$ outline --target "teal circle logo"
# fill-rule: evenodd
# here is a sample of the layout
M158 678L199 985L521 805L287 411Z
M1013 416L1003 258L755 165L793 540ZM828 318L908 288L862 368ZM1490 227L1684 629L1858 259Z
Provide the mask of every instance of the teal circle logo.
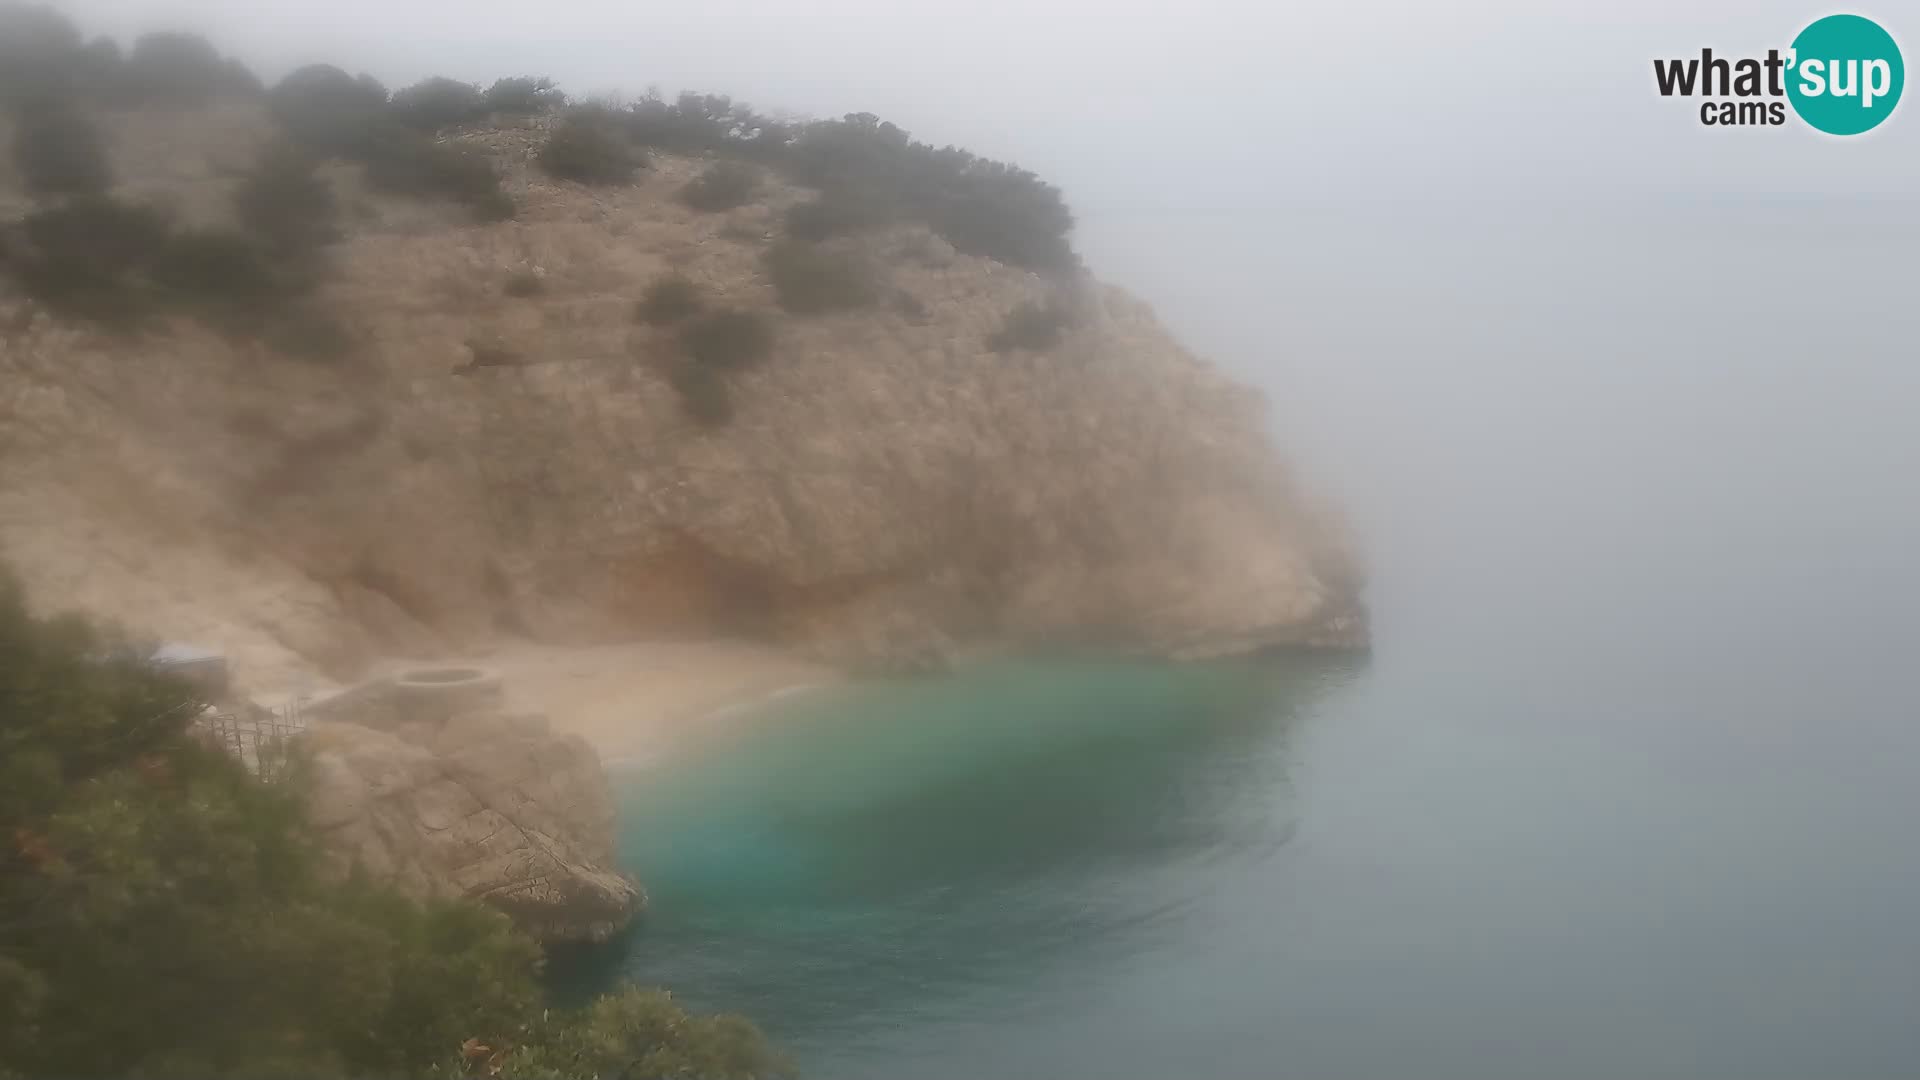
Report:
M1787 95L1794 110L1806 123L1825 133L1844 136L1863 133L1881 124L1898 104L1904 85L1904 65L1896 41L1880 25L1862 16L1845 14L1823 17L1806 27L1792 42Z

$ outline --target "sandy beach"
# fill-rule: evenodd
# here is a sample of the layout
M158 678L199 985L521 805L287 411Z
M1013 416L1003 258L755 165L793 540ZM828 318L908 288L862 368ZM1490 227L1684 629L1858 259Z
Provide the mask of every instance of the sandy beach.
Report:
M842 677L835 671L766 646L743 642L690 640L637 642L587 647L512 645L473 658L500 675L510 708L548 715L555 730L578 734L591 742L609 766L643 763L667 753L681 741L699 736L735 710L795 689L832 684Z

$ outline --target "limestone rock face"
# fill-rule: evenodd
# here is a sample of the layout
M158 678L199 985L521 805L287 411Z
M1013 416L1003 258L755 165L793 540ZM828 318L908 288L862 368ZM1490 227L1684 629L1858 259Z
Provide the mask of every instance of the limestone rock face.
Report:
M465 897L502 909L525 931L545 942L600 941L622 928L645 902L634 882L609 868L614 856L614 810L598 757L582 739L550 733L543 718L501 714L496 690L413 696L402 687L381 683L322 709L314 726L300 737L311 761L309 816L334 867L342 873L356 866L375 880L417 897Z
M462 209L368 192L344 165L329 172L355 214L321 298L358 337L358 355L332 364L297 360L182 319L133 341L54 318L19 297L0 298L0 555L20 569L32 597L225 650L242 682L271 685L304 672L348 680L378 656L454 656L508 636L565 644L747 631L851 667L925 669L956 649L1066 642L1185 657L1366 640L1358 561L1337 520L1299 483L1271 444L1264 400L1179 347L1144 304L1085 276L1052 279L958 252L921 227L899 227L847 239L884 279L887 298L868 309L802 317L781 312L761 261L787 207L812 193L770 182L760 203L716 215L693 211L674 196L704 163L664 155L636 186L589 189L548 179L533 166L539 123L457 136L492 152L521 211L515 221L476 225ZM675 329L635 322L634 300L668 271L693 279L711 304L765 313L777 342L767 363L726 376L735 418L716 428L690 419L669 379L680 354ZM116 148L122 175L145 177L137 196L210 206L202 161L247 160L259 118L148 113L108 125L142 135ZM1060 342L1044 350L993 351L987 341L1022 303L1056 304L1073 313ZM535 296L507 296L508 278L531 271L544 283ZM474 366L476 340L515 361Z

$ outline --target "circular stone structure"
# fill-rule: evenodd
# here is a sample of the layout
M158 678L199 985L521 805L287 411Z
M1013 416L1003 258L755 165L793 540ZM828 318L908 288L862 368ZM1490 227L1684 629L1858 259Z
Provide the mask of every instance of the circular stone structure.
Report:
M489 673L477 668L453 667L405 671L394 678L397 685L413 685L448 686L482 681L492 678Z
M476 667L451 666L403 670L393 676L391 682L395 695L414 709L424 708L443 717L497 708L502 698L501 680L496 673Z

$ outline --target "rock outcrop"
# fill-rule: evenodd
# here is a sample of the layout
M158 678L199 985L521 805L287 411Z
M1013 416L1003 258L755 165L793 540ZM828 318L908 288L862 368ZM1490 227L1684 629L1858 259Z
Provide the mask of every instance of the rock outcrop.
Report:
M611 868L614 855L614 810L598 756L583 739L551 734L543 717L504 714L497 683L479 673L447 671L429 677L375 682L313 710L317 723L299 737L310 763L309 816L333 866L343 874L356 867L373 880L420 898L469 897L502 910L534 938L547 942L603 941L626 924L645 902L637 885Z
M21 297L0 297L0 553L19 569L33 596L226 650L243 682L272 683L304 671L351 679L377 656L451 656L507 636L562 643L734 631L764 635L852 667L923 668L971 645L1067 642L1185 657L1365 641L1356 559L1337 522L1298 485L1269 442L1264 401L1175 344L1144 304L1089 278L1052 279L958 252L924 228L902 226L844 241L887 280L887 300L867 310L802 317L780 313L760 260L801 190L771 184L758 204L701 214L673 197L704 163L664 155L635 187L590 189L545 178L532 164L538 125L457 135L494 153L521 208L518 220L474 225L463 210L373 193L344 165L331 176L357 220L332 255L337 271L323 298L359 339L354 358L329 364L297 360L182 318L133 340L54 318ZM735 418L719 428L691 420L668 379L678 349L672 331L635 322L634 299L669 270L694 279L712 303L764 312L776 322L774 357L728 377ZM169 200L216 223L233 176L270 127L229 105L220 118L156 111L114 121L120 175L141 178L140 197ZM1062 304L1075 314L1061 341L1045 350L992 351L987 342L1022 303ZM542 287L508 296L506 281L532 272ZM501 362L475 366L474 343Z

